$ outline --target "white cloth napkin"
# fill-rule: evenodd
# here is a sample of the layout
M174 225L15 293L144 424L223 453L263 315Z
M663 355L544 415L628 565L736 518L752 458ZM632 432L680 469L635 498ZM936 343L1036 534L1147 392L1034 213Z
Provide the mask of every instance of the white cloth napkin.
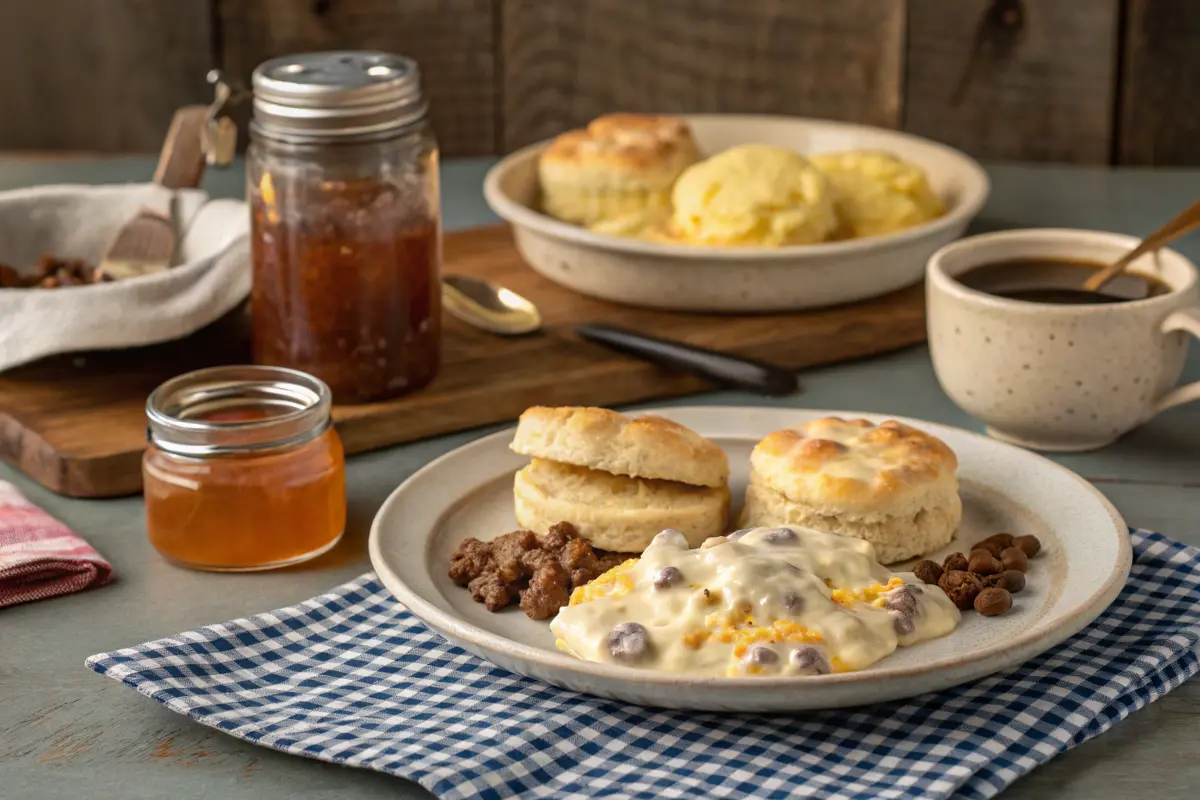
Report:
M56 185L0 192L0 260L24 273L33 270L43 254L98 263L116 232L144 206L165 211L173 206L179 237L178 265L165 272L124 281L49 289L0 289L0 371L58 353L140 346L179 338L200 329L233 309L249 293L251 281L248 241L249 217L244 201L212 200L200 190L172 191L151 183L116 186Z

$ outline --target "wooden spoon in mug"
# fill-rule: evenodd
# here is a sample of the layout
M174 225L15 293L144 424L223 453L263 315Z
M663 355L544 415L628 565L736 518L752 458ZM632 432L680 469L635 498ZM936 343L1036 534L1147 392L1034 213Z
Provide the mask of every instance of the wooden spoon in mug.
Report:
M1200 225L1200 201L1197 201L1141 241L1138 246L1109 266L1088 278L1082 288L1087 291L1096 292L1124 271L1129 264L1146 253L1155 251L1186 234Z

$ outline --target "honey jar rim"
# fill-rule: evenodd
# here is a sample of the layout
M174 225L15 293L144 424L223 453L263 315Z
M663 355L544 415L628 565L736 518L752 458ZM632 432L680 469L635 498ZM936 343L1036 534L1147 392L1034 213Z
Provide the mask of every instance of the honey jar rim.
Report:
M147 440L160 450L186 457L203 457L287 449L303 444L323 434L331 425L332 396L329 387L315 376L290 368L255 365L233 365L204 368L173 377L156 388L146 399ZM264 407L275 413L244 419L211 419L215 413L231 409L246 410Z

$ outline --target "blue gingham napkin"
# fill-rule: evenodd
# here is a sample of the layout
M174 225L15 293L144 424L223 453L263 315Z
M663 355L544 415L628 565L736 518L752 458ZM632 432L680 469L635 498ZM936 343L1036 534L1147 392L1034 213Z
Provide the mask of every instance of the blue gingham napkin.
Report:
M1017 670L935 694L858 709L791 716L727 715L651 710L569 692L505 672L448 644L398 605L371 574L295 606L88 658L88 667L122 681L180 713L245 740L294 754L373 769L414 780L441 798L576 798L811 797L848 799L990 797L1033 767L1094 736L1182 683L1200 669L1200 552L1152 532L1132 531L1135 561L1129 582L1114 604L1086 630Z

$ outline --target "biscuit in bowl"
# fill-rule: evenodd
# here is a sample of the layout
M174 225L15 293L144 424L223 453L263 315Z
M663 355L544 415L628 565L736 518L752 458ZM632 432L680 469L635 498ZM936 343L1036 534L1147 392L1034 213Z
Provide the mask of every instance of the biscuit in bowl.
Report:
M530 407L521 415L511 449L517 453L625 476L672 481L690 485L719 488L727 485L729 470L727 455L720 447L686 427L661 417L651 416L631 418L609 409L588 407L538 407ZM574 521L570 516L558 517Z
M962 505L958 494L957 459L953 451L936 437L892 420L878 425L867 421L828 417L770 434L756 445L751 455L751 473L739 526L800 526L870 541L881 563L894 563L935 551L950 541L962 517Z
M856 238L889 234L921 224L945 214L945 207L930 185L924 171L916 165L881 150L853 150L810 156L812 163L824 173L832 186L835 209L839 220L836 238Z
M659 211L669 214L671 189L680 174L701 156L688 124L674 117L630 114L612 114L599 117L582 130L569 131L555 138L538 158L538 176L542 194L542 209L551 216L564 221L589 226L611 219Z
M669 527L682 531L691 546L699 546L704 540L724 533L729 518L730 496L727 486L713 487L693 486L671 481L636 478L535 457L531 463L516 474L514 481L515 510L519 525L530 530L545 531L561 520L569 520L583 538L596 548L619 552L640 553L660 531Z

